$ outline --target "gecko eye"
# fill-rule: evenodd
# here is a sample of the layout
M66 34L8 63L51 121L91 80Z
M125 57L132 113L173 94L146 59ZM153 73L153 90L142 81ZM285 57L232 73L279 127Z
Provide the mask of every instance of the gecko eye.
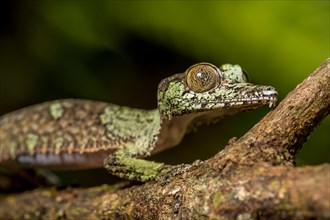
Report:
M208 91L218 86L218 85L220 81L220 75L216 67L210 64L202 63L204 64L198 64L194 65L187 69L186 74L186 81L188 86L193 92L200 93Z

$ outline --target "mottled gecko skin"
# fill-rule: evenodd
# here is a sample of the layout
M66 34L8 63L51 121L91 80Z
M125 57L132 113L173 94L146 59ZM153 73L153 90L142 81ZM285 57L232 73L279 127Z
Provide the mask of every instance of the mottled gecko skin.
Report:
M154 130L159 130L160 125L159 120L159 113L155 110L143 110L130 108L107 103L87 100L70 99L47 102L21 109L3 116L0 119L0 136L1 140L0 149L0 161L3 162L15 160L23 164L47 167L50 168L85 168L98 167L102 166L101 161L109 154L118 149L133 143L142 138L153 138L150 132ZM155 125L155 129L143 129L153 124ZM91 158L84 157L90 155ZM100 158L96 160L98 154ZM95 160L90 160L93 156Z
M111 173L117 176L133 180L146 181L155 178L160 171L164 168L164 164L139 159L178 144L188 129L226 116L268 105L273 106L277 99L277 92L273 87L250 84L246 75L238 65L225 64L218 68L212 64L200 63L190 67L183 73L173 75L161 81L158 90L158 109L152 110L135 109L102 102L72 99L52 101L25 108L0 117L0 163L18 165L16 164L66 169L100 167L104 159L104 167Z

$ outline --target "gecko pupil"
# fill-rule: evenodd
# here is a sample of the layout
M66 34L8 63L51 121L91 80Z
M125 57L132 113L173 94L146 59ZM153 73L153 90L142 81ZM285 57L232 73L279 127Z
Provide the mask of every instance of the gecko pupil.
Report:
M201 70L201 71L196 73L196 77L200 82L203 86L205 86L210 83L210 82L212 79L211 75L210 73L205 71L206 70Z
M214 67L209 64L199 64L191 67L187 70L186 81L188 86L193 92L200 93L208 91L216 87L219 83L219 77L220 77L216 69L215 68L217 67Z

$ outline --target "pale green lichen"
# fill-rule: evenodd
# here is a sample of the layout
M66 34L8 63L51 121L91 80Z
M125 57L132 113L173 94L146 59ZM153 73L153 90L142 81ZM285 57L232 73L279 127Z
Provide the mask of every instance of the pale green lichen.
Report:
M287 191L287 187L286 189L285 185L281 184L281 181L278 179L275 179L271 180L268 184L269 190L273 192L277 192L277 195L279 199L284 199L286 195Z
M109 107L105 108L104 113L100 115L100 119L102 124L106 124L110 122L111 120L111 115L113 111L113 109L110 105Z
M225 202L225 199L221 193L215 193L213 197L212 204L214 207L217 207L224 202Z
M280 184L279 180L275 179L271 181L270 180L269 185L270 189L275 190L277 190L280 185Z
M159 105L160 111L163 115L170 116L176 113L174 111L180 112L179 111L181 110L175 108L186 108L185 107L185 102L181 102L183 91L184 93L184 86L182 82L178 82L174 81L174 82L169 83L167 90L158 94L158 102L162 104Z
M222 75L227 81L234 82L245 82L244 75L244 74L240 66L239 65L223 64L220 68L221 72L222 70Z
M51 104L49 108L50 108L50 112L51 116L55 119L57 119L61 117L63 113L63 109L61 104L60 102L56 102L52 104Z
M151 110L151 111L135 109L130 108L113 105L106 108L100 116L101 123L105 125L107 129L107 137L112 140L134 140L135 145L134 148L138 145L144 147L149 147L153 136L159 131L160 127L160 118L158 110ZM148 127L148 129L145 128Z
M162 97L166 100L169 100L173 98L178 98L178 94L183 94L184 90L184 84L181 82L171 82L169 85L168 90L166 92L164 97Z
M287 192L287 188L285 186L281 186L281 187L278 192L278 196L280 199L284 199Z
M37 145L38 141L38 136L34 134L29 133L26 138L25 141L25 143L27 147L28 151L30 154L34 154L35 153L35 149Z

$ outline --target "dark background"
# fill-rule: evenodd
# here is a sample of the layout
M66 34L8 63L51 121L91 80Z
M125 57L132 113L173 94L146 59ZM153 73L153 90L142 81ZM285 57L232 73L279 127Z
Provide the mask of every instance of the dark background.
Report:
M249 74L250 80L255 83L275 86L279 92L280 100L329 56L329 1L2 1L0 9L1 22L0 35L0 115L22 107L48 100L64 98L79 98L100 100L133 107L150 109L156 107L157 84L161 79L174 73L182 72L192 64L203 61L219 65L226 63L240 64ZM200 127L197 133L189 133L179 146L152 158L156 160L174 164L209 158L217 152L234 136L239 137L247 131L270 110L268 107L228 118L214 125ZM312 134L297 158L298 165L330 162L329 116ZM64 172L73 182L80 183L79 176L84 176L94 184L96 173L105 174L103 170L86 173L82 172L74 175Z

